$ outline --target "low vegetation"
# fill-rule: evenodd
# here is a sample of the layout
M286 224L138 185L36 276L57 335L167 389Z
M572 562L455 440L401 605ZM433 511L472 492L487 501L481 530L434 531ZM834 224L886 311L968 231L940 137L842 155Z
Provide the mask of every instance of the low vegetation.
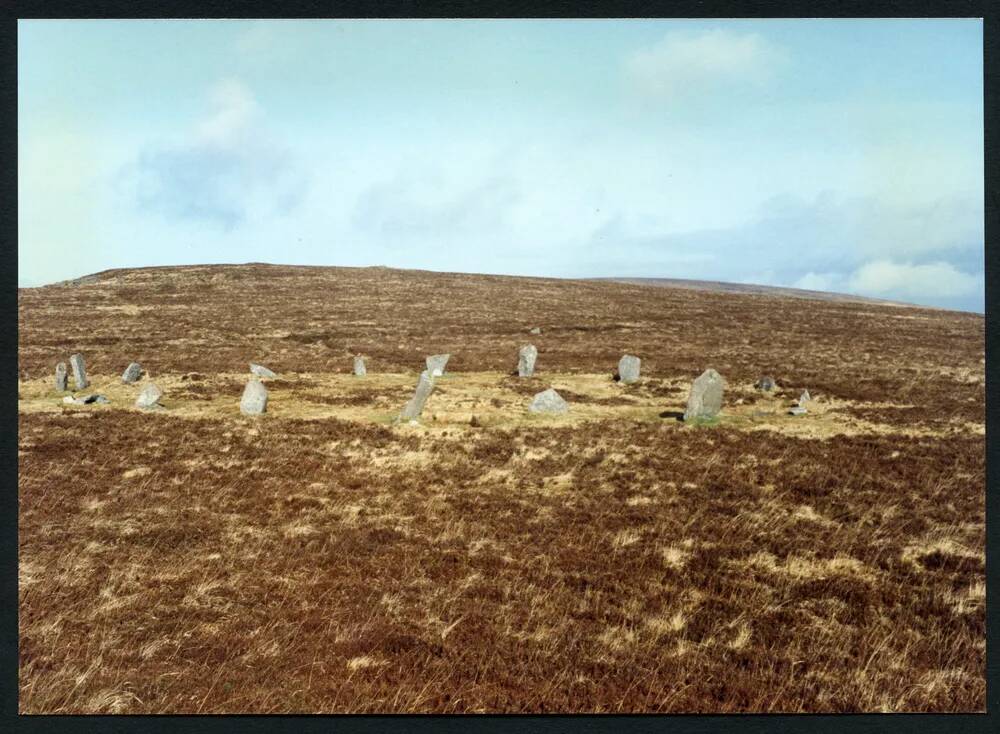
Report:
M19 523L20 711L27 713L426 712L736 712L981 711L985 709L984 377L982 316L920 309L600 283L358 269L209 266L105 272L86 284L19 291ZM678 422L691 378L710 365L728 379L725 412L717 422L695 427ZM52 389L53 366L79 350L110 406L64 407ZM390 424L409 397L426 353L454 354L419 427ZM277 371L267 416L246 419L236 408L251 359ZM122 386L117 375L135 359L165 391L165 410L147 413L129 407L142 385ZM529 395L552 385L571 403L567 416L526 416ZM643 382L625 387L610 376L625 351L643 357ZM518 345L539 346L536 378L512 378ZM806 386L817 400L806 417L783 415ZM777 395L761 395L751 386L765 372L779 379ZM355 351L369 355L369 377L348 376Z

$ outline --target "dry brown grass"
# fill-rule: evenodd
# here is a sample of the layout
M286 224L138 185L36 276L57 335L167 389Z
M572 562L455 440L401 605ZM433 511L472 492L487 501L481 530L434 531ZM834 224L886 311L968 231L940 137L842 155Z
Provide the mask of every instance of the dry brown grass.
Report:
M983 320L968 314L863 305L781 299L622 285L365 270L218 266L109 273L92 285L20 291L19 514L20 709L27 713L510 711L538 712L981 711L985 706ZM728 379L726 415L714 426L690 427L676 421L689 380L708 365ZM66 409L49 387L52 366L81 350L112 405ZM410 394L425 353L454 354L419 428L387 424ZM269 414L258 420L241 417L236 408L250 359L278 370ZM121 386L117 375L135 358L165 390L166 411L145 414L129 407L140 386ZM530 395L552 383L573 406L566 417L528 418L523 409ZM633 387L612 383L610 373L625 350L643 356L644 381ZM538 378L510 378L519 343L539 345ZM802 419L780 414L804 386L820 399ZM774 373L782 387L775 398L758 395L751 384L763 372ZM368 353L372 375L361 381L347 375L353 351Z

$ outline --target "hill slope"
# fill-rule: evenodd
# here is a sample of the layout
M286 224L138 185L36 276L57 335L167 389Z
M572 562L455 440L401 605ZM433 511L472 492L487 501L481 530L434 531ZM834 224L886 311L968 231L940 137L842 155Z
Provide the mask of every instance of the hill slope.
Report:
M365 269L245 265L107 271L77 284L19 290L19 706L28 713L494 712L979 711L985 708L984 321L976 314L615 283ZM676 421L692 378L711 365L727 379L723 414L702 427ZM66 406L52 385L53 366L82 352L96 389L112 398L108 405ZM389 423L410 394L427 353L453 353L418 426ZM249 419L236 408L251 360L275 369L268 414ZM566 416L529 416L524 411L531 394L554 385L571 404ZM512 378L518 346L531 341L540 349L535 378ZM616 384L610 374L625 351L642 357L641 382ZM164 410L146 413L131 406L138 392L150 380L164 388ZM120 372L135 359L148 373L138 385L122 385ZM805 417L786 414L803 387L816 398ZM357 352L370 356L367 378L347 375ZM753 389L765 372L779 380L772 395Z

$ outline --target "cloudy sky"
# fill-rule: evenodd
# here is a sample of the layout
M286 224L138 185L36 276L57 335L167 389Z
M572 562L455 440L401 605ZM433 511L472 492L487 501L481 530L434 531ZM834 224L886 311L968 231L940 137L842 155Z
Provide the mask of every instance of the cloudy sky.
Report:
M570 21L19 21L19 285L37 285L114 267L220 262L363 265L569 277L612 276L677 277L804 287L981 311L984 298L982 27L980 20Z

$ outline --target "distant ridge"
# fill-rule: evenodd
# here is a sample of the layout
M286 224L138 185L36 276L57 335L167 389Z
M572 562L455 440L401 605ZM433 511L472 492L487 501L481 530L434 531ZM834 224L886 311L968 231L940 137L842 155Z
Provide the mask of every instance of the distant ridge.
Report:
M670 278L628 278L602 277L589 280L658 287L664 287L716 292L764 295L847 303L868 303L909 308L921 308L939 310L934 307L855 295L775 286Z

